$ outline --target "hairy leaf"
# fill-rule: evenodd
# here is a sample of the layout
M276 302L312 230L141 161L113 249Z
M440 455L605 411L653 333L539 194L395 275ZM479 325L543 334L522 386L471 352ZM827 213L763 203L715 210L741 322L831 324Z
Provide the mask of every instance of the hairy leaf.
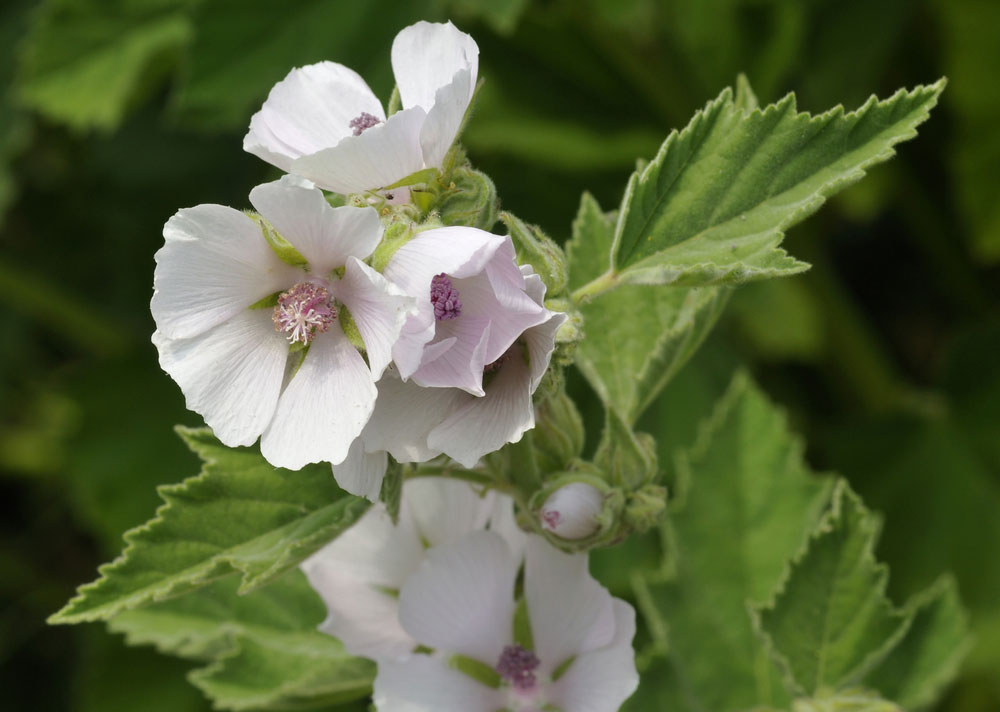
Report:
M888 574L886 567L876 562L873 551L879 524L845 483L840 482L833 498L833 505L815 531L806 550L793 564L773 600L767 605L754 607L755 621L776 662L786 673L788 682L797 692L812 695L825 690L840 690L857 683L863 675L882 660L906 632L911 616L894 609L885 592Z
M632 424L697 349L715 324L727 301L729 289L712 287L687 290L657 288L646 286L626 286L581 304L586 337L578 346L576 364L607 407L614 408L626 422ZM585 192L573 228L573 237L567 246L571 287L577 287L596 277L606 266L613 235L613 217L602 212L595 199Z
M944 86L943 80L933 85L900 92L882 102L873 97L856 112L845 113L841 106L815 117L797 111L794 94L764 109L746 113L735 106L729 88L697 114L683 131L671 133L652 162L632 175L625 193L614 238L611 278L618 283L703 285L728 284L796 273L808 268L779 247L786 229L814 213L829 196L862 178L867 167L892 157L892 146L915 135L915 127L925 120Z
M702 425L696 444L677 458L679 493L664 529L664 546L674 571L665 581L646 573L636 578L637 596L651 634L668 656L668 665L680 691L667 696L687 699L687 710L737 711L760 704L787 705L780 673L755 635L745 603L768 598L786 566L819 519L829 499L832 481L814 476L803 462L801 442L788 432L785 418L744 375L738 375L708 421Z
M273 468L252 448L224 448L207 429L177 428L184 441L206 462L200 474L177 485L161 487L159 491L165 502L152 521L125 534L127 548L117 560L100 568L101 579L80 588L77 596L49 620L53 623L72 623L109 618L121 612L193 590L225 575L241 574L240 592L247 592L272 581L350 526L369 508L367 500L346 494L336 486L328 465L313 465L296 472Z
M221 579L191 594L120 614L109 623L110 630L123 633L130 644L153 644L162 652L211 663L192 673L191 680L222 709L241 709L314 707L366 696L369 691L375 668L371 662L348 655L338 640L315 629L327 613L324 605L300 572L294 571L267 587L241 597L235 578Z

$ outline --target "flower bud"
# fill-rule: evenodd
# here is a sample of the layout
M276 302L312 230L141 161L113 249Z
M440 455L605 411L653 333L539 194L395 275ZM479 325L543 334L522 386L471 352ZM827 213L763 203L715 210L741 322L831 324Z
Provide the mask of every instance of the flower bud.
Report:
M568 281L566 257L561 247L536 226L527 224L509 212L501 212L499 218L507 227L516 248L517 260L520 264L529 264L540 277L546 286L549 298L564 293Z
M459 167L450 174L451 186L443 192L436 205L442 223L447 226L461 226L474 227L489 231L497 220L497 209L498 201L495 187L491 179L483 173L467 167Z
M547 498L540 511L542 527L563 539L576 540L588 537L596 533L601 525L599 519L604 507L605 494L593 486L582 482L573 482L558 489Z
M573 401L559 384L536 408L536 424L533 436L538 467L544 474L566 470L572 460L580 456L584 445L584 431L582 419Z

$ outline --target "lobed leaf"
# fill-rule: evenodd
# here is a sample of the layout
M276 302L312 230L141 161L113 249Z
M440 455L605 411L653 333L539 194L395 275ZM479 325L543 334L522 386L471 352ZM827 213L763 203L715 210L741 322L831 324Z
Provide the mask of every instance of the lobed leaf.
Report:
M274 468L251 448L226 448L206 429L177 428L180 436L206 462L200 474L177 485L160 487L159 492L165 502L153 520L125 534L127 548L115 561L100 568L101 578L80 588L76 597L50 619L50 623L73 623L111 618L121 612L187 592L234 573L241 574L240 593L246 593L277 578L353 524L368 509L368 501L345 493L336 486L328 465L313 465L296 472Z
M633 423L699 347L718 319L728 300L729 289L712 287L687 290L670 290L644 286L625 286L580 305L586 338L577 345L576 364L607 407L615 409L627 423ZM595 278L605 269L613 238L614 217L604 213L591 194L584 193L573 227L573 236L567 246L570 286L576 288Z
M786 229L814 213L826 198L862 178L867 168L893 156L893 145L913 137L944 88L944 79L932 85L899 92L883 102L873 97L855 112L847 113L839 106L817 117L797 111L794 93L762 110L743 110L751 102L741 87L741 108L737 108L729 88L697 114L684 129L669 136L652 162L632 175L624 195L611 252L611 276L619 284L672 284L694 286L736 283L797 273L808 268L779 247Z
M857 683L865 673L881 662L907 631L913 615L895 610L885 593L888 574L886 567L876 562L873 552L879 524L844 482L840 482L834 495L832 507L817 527L805 551L793 562L785 579L770 603L752 609L758 631L769 648L776 663L785 671L787 683L798 693L812 696L828 690L841 690Z
M833 481L813 475L804 462L802 443L790 433L784 416L745 375L739 374L700 431L695 446L677 456L678 492L663 530L665 551L670 552L671 573L665 577L643 573L635 577L636 594L649 631L661 650L666 651L673 691L663 691L664 699L685 699L685 710L737 711L761 704L781 706L788 702L779 671L756 636L745 603L768 598L790 560L815 525L829 500Z

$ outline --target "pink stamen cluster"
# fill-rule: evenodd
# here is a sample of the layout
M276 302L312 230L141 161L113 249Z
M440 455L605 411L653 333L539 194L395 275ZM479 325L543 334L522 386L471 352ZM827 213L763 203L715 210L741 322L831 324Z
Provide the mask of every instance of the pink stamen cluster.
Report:
M510 683L515 689L523 691L533 689L536 684L536 678L533 671L540 665L540 661L534 653L525 649L519 645L515 644L504 648L495 669L503 679Z
M289 342L307 344L314 338L317 333L326 332L337 316L337 310L333 305L330 293L325 287L309 282L302 282L280 294L272 316L276 331L287 333Z
M380 119L366 112L362 112L358 117L356 117L349 122L349 126L353 131L353 136L359 136L366 130L380 123L381 123Z
M441 273L432 278L430 290L430 299L433 306L436 320L450 320L460 316L462 308L458 290L454 288L451 281L445 274Z

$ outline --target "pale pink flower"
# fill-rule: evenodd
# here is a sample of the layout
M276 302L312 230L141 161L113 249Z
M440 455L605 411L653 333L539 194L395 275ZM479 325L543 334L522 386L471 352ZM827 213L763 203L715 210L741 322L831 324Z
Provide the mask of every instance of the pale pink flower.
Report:
M153 336L162 366L182 388L189 408L200 413L224 445L251 445L261 436L261 453L273 465L296 469L314 461L342 462L370 416L376 399L375 383L391 360L391 347L413 302L361 260L371 254L384 231L374 208L330 207L321 191L303 179L290 177L254 188L249 200L269 225L263 225L243 212L219 205L202 205L177 212L164 227L165 245L157 252L151 308L157 329ZM266 240L263 229L273 229L293 245L308 264L296 268L282 261ZM367 361L340 328L346 306L365 346ZM274 306L259 306L269 297L278 299Z
M249 131L244 140L244 149L284 170L307 177L326 189L341 193L354 193L382 188L424 168L439 167L454 141L475 88L478 71L478 47L470 36L457 30L451 23L430 23L421 21L398 32L392 47L391 59L403 109L387 118L382 104L358 73L338 63L323 62L292 70L286 78L274 86L260 111L252 117Z
M470 532L488 527L502 534L516 552L523 551L526 537L513 523L513 503L509 497L491 492L481 493L465 482L441 478L418 478L405 482L398 523L394 526L382 502L377 503L353 526L300 565L311 584L327 604L328 616L319 629L340 639L350 653L376 659L393 658L410 654L418 644L398 623L399 589L425 558L427 548L456 540Z
M538 537L530 537L525 551L524 595L533 646L529 649L514 639L515 583L520 563L501 536L491 532L472 532L460 540L431 549L418 569L405 580L399 595L399 621L403 631L434 653L380 661L372 697L379 712L495 712L502 709L522 712L558 709L567 712L615 712L639 684L631 644L635 631L635 612L629 604L613 597L587 572L587 556L562 554ZM456 655L478 662L484 670L475 677L455 668Z

